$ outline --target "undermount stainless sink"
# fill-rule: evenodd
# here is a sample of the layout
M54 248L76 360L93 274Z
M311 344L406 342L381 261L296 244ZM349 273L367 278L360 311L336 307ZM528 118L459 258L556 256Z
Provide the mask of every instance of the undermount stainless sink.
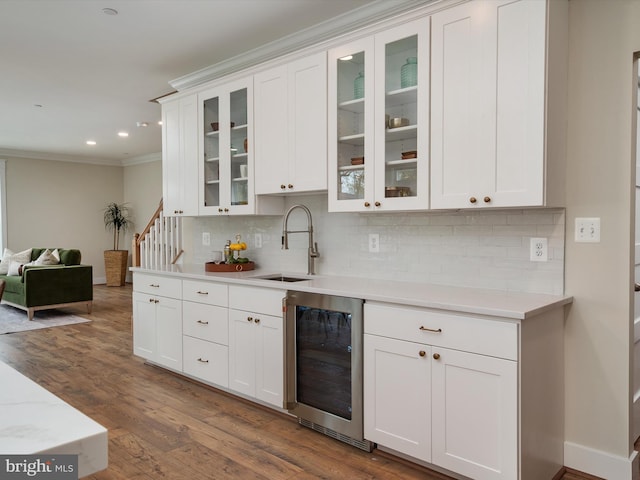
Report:
M308 278L300 277L295 277L282 274L272 274L274 275L261 276L251 277L255 279L268 280L286 282L297 282L301 281L310 280Z

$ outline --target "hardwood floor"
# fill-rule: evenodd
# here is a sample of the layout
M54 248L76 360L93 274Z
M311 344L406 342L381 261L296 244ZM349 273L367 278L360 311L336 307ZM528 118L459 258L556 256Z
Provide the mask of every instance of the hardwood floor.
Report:
M89 315L81 308L68 308L69 312L91 319L91 323L66 326L0 336L0 359L109 429L109 468L90 477L97 480L108 479L146 480L253 479L399 479L442 480L450 478L376 452L366 453L300 426L292 419L145 364L132 354L131 315L131 287L108 287L95 285L93 313ZM588 478L568 471L560 480L582 480Z

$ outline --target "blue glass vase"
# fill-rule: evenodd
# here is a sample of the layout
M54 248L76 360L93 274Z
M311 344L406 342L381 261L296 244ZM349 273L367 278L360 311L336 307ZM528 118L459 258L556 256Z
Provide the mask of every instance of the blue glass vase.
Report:
M406 88L418 85L417 84L417 57L409 57L406 62L401 68L401 88Z

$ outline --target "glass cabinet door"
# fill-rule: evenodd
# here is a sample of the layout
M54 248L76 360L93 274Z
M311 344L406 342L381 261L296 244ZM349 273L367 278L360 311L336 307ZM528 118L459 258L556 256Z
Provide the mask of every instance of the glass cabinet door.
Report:
M366 209L365 204L373 202L373 120L374 116L373 89L373 39L370 38L329 51L329 158L330 168L336 173L335 180L330 180L328 188L329 194L330 210L349 211Z
M380 207L394 209L428 209L429 187L428 167L429 163L428 141L429 127L429 19L426 18L383 32L376 37L376 77L378 89L376 93L376 104L378 114L376 126L376 199Z
M203 184L204 197L203 201L205 207L220 207L220 167L221 163L220 152L221 141L220 134L220 101L219 97L214 97L204 101L203 106L204 110L203 114L204 118L204 186Z
M247 87L242 89L230 92L230 141L229 145L230 157L230 174L229 178L230 206L248 205L249 185L248 179L249 173L248 150L249 146L248 137L248 120L247 97Z

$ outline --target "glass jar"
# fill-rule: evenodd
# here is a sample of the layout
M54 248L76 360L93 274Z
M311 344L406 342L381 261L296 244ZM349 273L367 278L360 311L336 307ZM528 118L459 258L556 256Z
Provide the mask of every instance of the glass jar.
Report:
M417 57L409 57L406 62L401 68L401 88L406 88L418 85L417 84Z
M364 97L364 73L362 72L361 71L354 81L354 99L359 99Z

